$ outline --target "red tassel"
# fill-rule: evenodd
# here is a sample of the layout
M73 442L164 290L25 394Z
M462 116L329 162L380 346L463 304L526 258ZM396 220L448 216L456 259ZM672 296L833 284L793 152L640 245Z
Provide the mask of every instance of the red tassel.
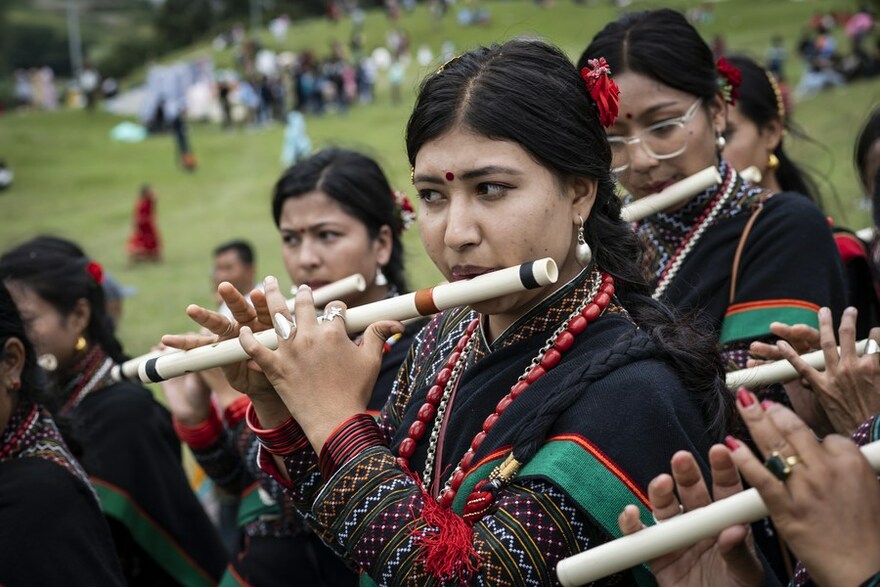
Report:
M478 569L481 558L476 552L473 545L473 531L471 526L461 517L448 508L444 508L426 492L418 476L404 468L407 474L412 477L422 493L423 507L420 515L426 526L413 531L416 543L422 550L420 557L427 572L440 581L455 579L457 583L468 584L474 572Z

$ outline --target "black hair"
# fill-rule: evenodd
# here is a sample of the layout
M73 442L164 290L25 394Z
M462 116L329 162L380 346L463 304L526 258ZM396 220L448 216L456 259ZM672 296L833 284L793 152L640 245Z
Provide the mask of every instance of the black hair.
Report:
M0 359L4 353L3 347L10 338L14 338L20 340L24 347L25 353L25 358L21 376L21 386L18 393L21 398L36 401L40 389L36 353L33 346L27 336L21 316L6 286L0 280Z
M30 240L8 251L0 257L0 281L17 283L27 286L64 316L71 314L80 298L89 303L90 315L86 336L91 344L100 344L103 349L115 362L127 360L120 343L113 333L112 322L107 313L103 288L87 269L91 261L80 247L71 241L51 236L41 236Z
M253 249L249 243L243 240L234 240L222 244L216 247L213 252L213 256L216 257L230 251L235 251L238 257L242 263L248 266L253 266L255 257Z
M855 143L853 157L854 163L863 187L867 188L870 178L866 177L869 153L873 144L880 139L880 105L876 105L866 119L859 132Z
M515 142L558 179L593 178L598 184L596 199L585 225L585 235L599 267L615 277L617 295L640 327L651 334L658 347L658 354L666 357L699 405L707 425L715 438L724 431L732 411L732 397L723 386L723 370L715 339L689 324L675 320L670 309L649 298L647 283L639 268L640 244L630 226L620 218L621 202L615 193L611 173L611 152L596 107L579 72L560 49L540 41L517 39L498 45L478 48L459 56L423 81L407 127L406 146L411 166L423 145L453 130L462 128L492 139ZM566 399L556 405L564 410Z
M322 192L335 201L348 213L365 225L370 238L376 239L382 226L390 226L392 237L392 249L389 261L382 269L389 283L400 293L408 292L404 271L404 252L400 234L403 229L392 189L383 171L375 160L358 152L336 148L326 148L311 156L296 163L285 171L274 187L272 210L275 223L279 227L281 212L285 201L315 191Z
M719 91L717 68L712 51L696 30L679 11L664 8L656 10L630 13L606 25L592 40L578 61L578 69L585 67L589 59L604 57L615 75L629 71L643 75L667 86L703 98L707 104Z
M777 119L785 130L798 137L807 138L806 134L793 124L785 112L778 84L772 74L753 60L745 56L735 55L727 58L730 63L739 69L742 79L739 89L739 94L735 106L743 115L760 129ZM807 172L790 159L783 147L783 142L781 138L773 153L779 159L779 165L775 172L782 191L798 192L819 204L819 193L817 185Z

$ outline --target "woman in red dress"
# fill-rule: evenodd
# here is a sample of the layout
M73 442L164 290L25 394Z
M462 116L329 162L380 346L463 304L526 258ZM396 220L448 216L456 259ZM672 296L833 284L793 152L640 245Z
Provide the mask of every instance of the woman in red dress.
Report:
M136 205L134 215L133 232L128 242L128 253L132 263L144 261L159 261L161 256L159 235L155 223L155 196L152 188L148 185L144 185L141 189L140 196Z

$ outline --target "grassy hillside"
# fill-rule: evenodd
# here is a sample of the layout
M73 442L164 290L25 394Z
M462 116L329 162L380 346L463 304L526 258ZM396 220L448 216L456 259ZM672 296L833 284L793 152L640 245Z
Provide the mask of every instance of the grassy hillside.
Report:
M130 353L142 353L164 333L190 328L182 310L190 302L210 304L211 249L222 240L235 237L251 239L257 247L260 274L273 273L286 280L280 260L280 245L269 213L270 190L281 169L278 161L283 133L280 127L257 131L225 132L211 125L193 125L190 136L201 165L195 174L185 174L175 165L173 138L159 135L138 144L113 144L108 133L121 120L106 114L67 111L51 113L13 113L0 117L0 159L7 159L17 172L14 189L0 193L0 250L40 233L56 233L79 241L123 283L138 287L138 294L128 300L120 332ZM561 0L551 9L539 9L532 2L511 0L480 3L492 11L490 27L460 29L451 16L438 25L422 6L397 24L409 33L414 49L425 42L437 52L444 40L451 39L459 50L524 34L541 36L559 44L575 59L594 32L617 14L604 2L589 6ZM857 187L850 162L855 133L869 107L880 100L880 84L861 83L825 93L796 106L795 119L819 144L790 142L795 154L825 176L826 200L831 214L856 228L867 225L867 213L856 206ZM346 116L309 117L308 130L316 146L337 145L363 149L379 158L396 188L409 188L409 169L403 149L403 131L413 99L410 91L400 106L391 105L385 86L380 85L377 104L352 109ZM825 0L806 2L740 0L714 3L714 22L701 28L707 39L722 31L729 48L761 55L773 34L780 33L793 44L808 16L821 8L851 9L855 2ZM138 187L144 182L150 182L157 191L159 226L164 244L164 263L133 267L126 265L125 246ZM324 54L332 40L348 41L350 24L319 21L294 24L283 49L295 50L310 47ZM406 235L411 282L418 287L433 284L439 277L422 252L415 228ZM382 13L370 13L366 30L370 47L383 43L389 23ZM211 54L220 66L231 61L231 54L198 47L186 54ZM414 90L424 72L413 66L408 73L407 88ZM634 7L658 7L661 2L635 2ZM789 69L793 81L799 76L794 57ZM684 8L697 3L673 2Z

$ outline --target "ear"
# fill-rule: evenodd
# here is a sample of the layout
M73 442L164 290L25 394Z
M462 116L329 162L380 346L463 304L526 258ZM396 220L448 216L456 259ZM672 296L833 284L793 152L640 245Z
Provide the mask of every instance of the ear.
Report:
M377 261L379 265L384 266L390 261L393 247L393 235L391 227L388 225L383 225L380 229L378 234L373 244L374 250L377 256Z
M784 129L783 125L779 119L774 118L762 127L759 132L762 140L769 153L774 152L781 142L784 133Z
M7 386L20 381L25 361L25 349L22 341L14 337L10 337L4 343L0 360L0 385Z
M711 125L717 135L722 134L726 131L727 121L727 113L728 105L721 92L717 92L708 104Z
M585 220L587 219L595 202L598 190L598 181L594 178L577 178L572 180L569 185L569 189L573 195L572 204L572 223L576 225L580 224L579 216Z
M75 304L73 309L66 319L69 328L78 335L82 335L87 330L91 315L91 309L88 301L84 298L79 298Z

